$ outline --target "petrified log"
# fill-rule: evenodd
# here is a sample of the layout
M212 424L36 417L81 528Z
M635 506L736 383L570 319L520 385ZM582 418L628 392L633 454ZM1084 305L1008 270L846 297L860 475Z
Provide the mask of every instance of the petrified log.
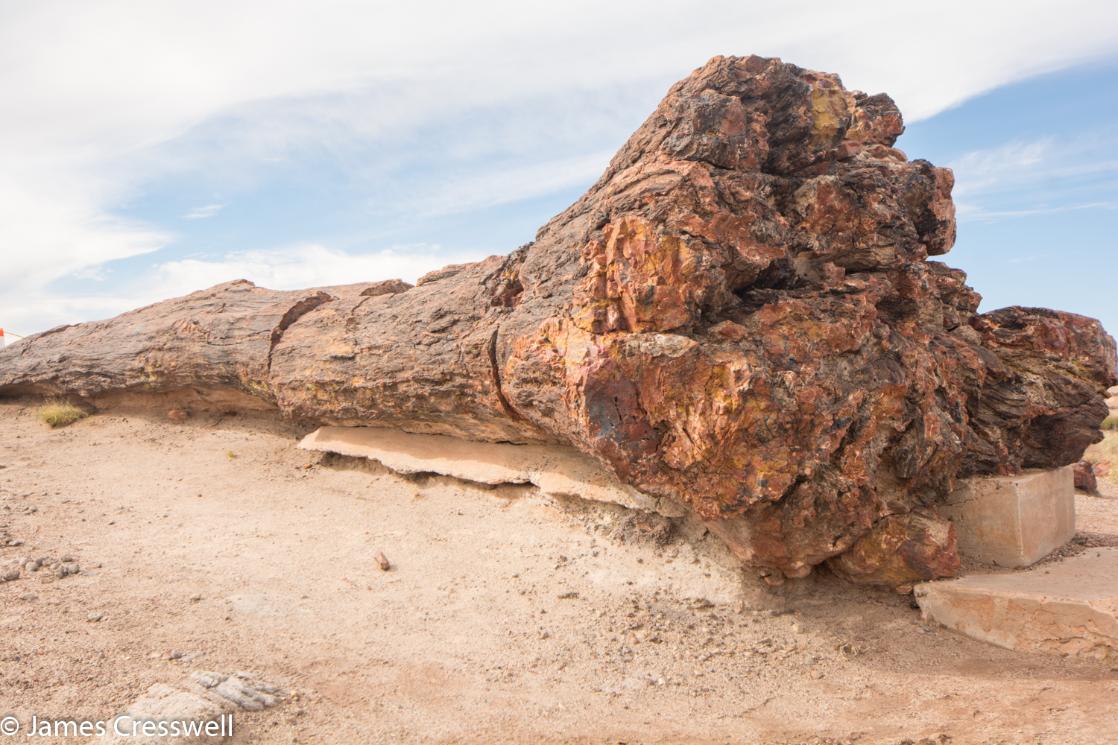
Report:
M101 403L114 394L199 390L203 395L232 394L314 423L385 426L485 441L568 443L601 460L629 485L688 504L745 561L773 579L803 576L822 561L853 580L900 586L958 570L953 530L933 509L958 476L1053 467L1077 462L1107 413L1102 392L1115 381L1115 344L1095 320L1048 310L1013 308L977 315L979 298L959 271L926 259L949 251L955 235L951 172L907 157L892 146L904 126L890 97L845 91L838 78L769 59L718 57L674 87L584 196L541 229L535 241L504 257L444 268L409 286L399 281L283 293L236 281L99 322L52 330L0 352L0 392L65 393Z

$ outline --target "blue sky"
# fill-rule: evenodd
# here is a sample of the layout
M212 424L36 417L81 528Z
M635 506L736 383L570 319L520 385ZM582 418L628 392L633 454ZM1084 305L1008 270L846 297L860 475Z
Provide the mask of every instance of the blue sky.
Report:
M966 270L988 309L1014 303L1055 307L1096 316L1118 331L1118 306L1111 290L1118 253L1118 148L1109 132L1118 120L1118 10L1104 2L939 3L932 11L870 1L855 15L825 3L643 2L537 4L504 3L384 5L328 1L292 4L192 2L67 4L0 4L0 90L13 114L0 121L0 326L27 334L59 324L109 316L138 305L240 276L280 289L419 274L445 264L505 252L531 239L539 226L579 196L672 84L715 54L762 54L841 74L849 87L893 94L910 125L898 145L910 155L955 168L960 240L945 261Z
M1118 333L1118 142L1114 134L1118 119L1118 56L1106 60L1004 86L933 117L909 126L898 144L911 157L922 157L954 169L956 176L955 198L959 225L956 247L942 260L968 272L970 282L983 296L983 311L1015 304L1053 307L1099 318L1112 334Z

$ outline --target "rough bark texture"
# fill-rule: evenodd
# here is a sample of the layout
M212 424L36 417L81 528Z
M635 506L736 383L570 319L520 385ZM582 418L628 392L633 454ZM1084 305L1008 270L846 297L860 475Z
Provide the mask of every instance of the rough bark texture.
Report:
M399 281L281 293L237 281L97 323L48 331L0 353L0 392L61 392L95 400L120 392L236 391L294 417L329 424L384 426L484 440L569 443L605 462L629 485L687 503L747 562L774 580L802 576L824 560L851 580L900 585L957 571L954 533L933 509L958 476L1060 466L1078 461L1107 412L1102 393L1115 381L1115 344L1095 320L1047 310L1014 307L978 316L979 298L959 271L926 259L949 251L955 236L951 173L892 148L904 124L891 98L843 90L838 78L769 59L718 57L675 86L585 196L541 229L535 242L506 256L439 270L411 287Z

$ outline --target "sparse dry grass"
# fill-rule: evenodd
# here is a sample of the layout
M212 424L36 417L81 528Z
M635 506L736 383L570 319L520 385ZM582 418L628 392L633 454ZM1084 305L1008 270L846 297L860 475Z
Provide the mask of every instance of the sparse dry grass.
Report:
M1112 414L1105 419L1101 426L1103 430L1112 431L1118 431L1118 415Z
M52 428L64 427L87 416L86 412L70 403L60 400L49 400L38 410L38 418Z
M1118 487L1118 431L1111 429L1104 433L1104 441L1089 447L1083 458L1093 463L1097 464L1096 471L1100 480L1104 480Z

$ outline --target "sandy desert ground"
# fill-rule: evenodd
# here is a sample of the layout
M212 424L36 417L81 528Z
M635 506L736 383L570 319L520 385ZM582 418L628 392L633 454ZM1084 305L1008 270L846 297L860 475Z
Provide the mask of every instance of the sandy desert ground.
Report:
M176 682L193 670L250 671L288 691L279 707L237 715L236 743L1104 743L1118 741L1118 669L1109 664L1010 652L923 624L909 597L847 585L826 574L770 592L739 572L715 542L693 526L666 526L611 506L549 500L524 487L479 488L437 477L404 478L366 464L296 450L297 431L254 418L201 415L179 424L160 418L107 412L54 431L36 420L34 401L0 403L0 566L28 558L70 559L81 571L62 578L48 565L0 585L0 714L104 719L120 711L156 682ZM1118 542L1118 490L1107 483L1111 498L1078 497L1080 534L1066 552ZM394 565L383 573L373 559L380 550Z

